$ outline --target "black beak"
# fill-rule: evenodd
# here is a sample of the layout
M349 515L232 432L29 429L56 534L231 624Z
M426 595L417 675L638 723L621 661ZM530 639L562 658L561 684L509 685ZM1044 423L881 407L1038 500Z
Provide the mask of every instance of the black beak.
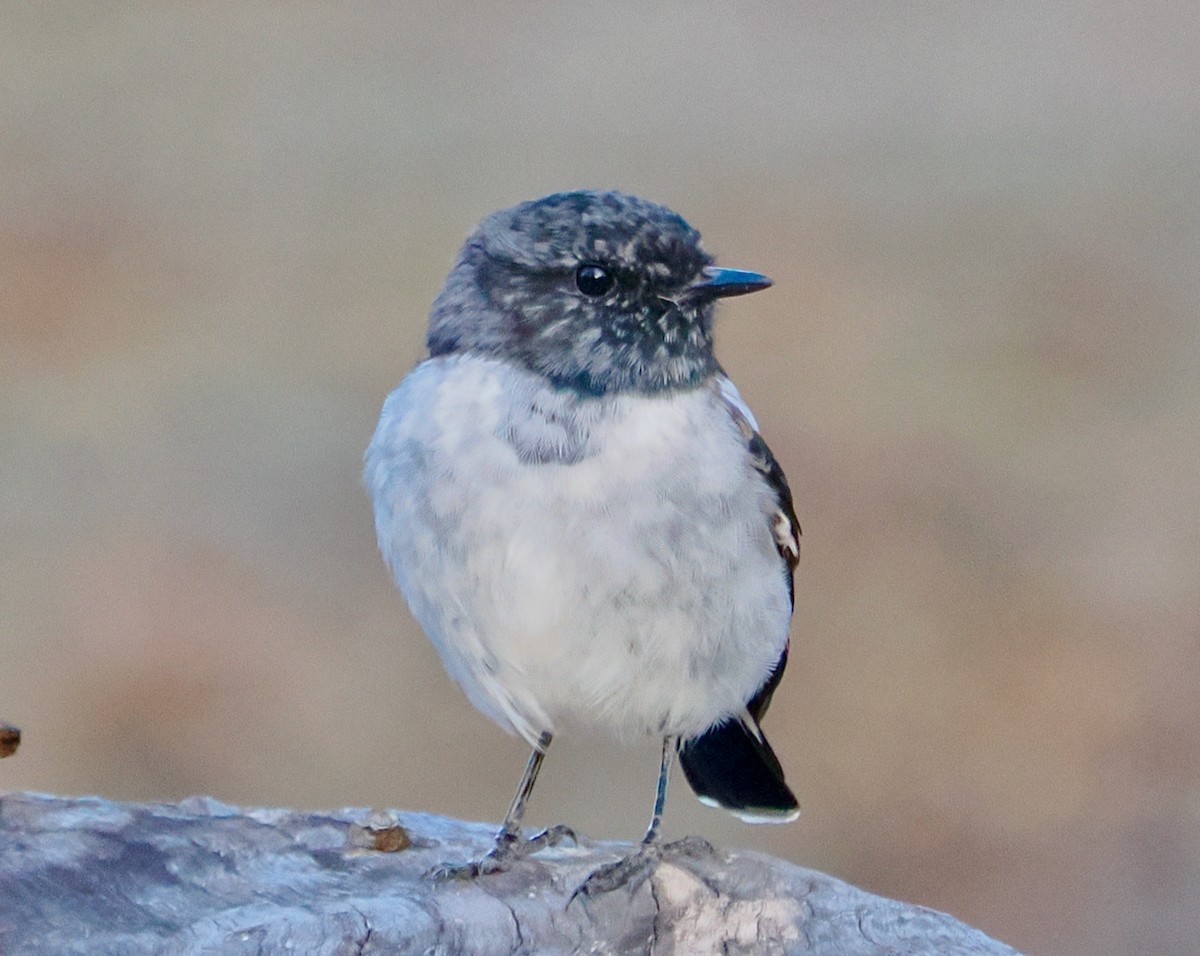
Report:
M691 297L711 299L741 295L765 289L772 285L772 281L765 276L755 272L728 268L707 267L703 270L704 280L693 284L687 288L687 295Z

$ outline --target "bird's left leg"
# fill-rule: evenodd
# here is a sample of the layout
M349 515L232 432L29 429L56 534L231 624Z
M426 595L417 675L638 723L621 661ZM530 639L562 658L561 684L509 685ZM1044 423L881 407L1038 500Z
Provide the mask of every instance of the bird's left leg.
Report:
M664 738L654 807L650 823L637 850L617 862L603 866L592 873L572 896L595 896L626 885L635 891L653 871L655 867L665 856L698 858L715 852L712 845L698 837L689 837L663 845L659 838L671 767L680 741L673 735Z
M566 839L575 840L574 832L564 825L551 827L527 839L521 835L520 823L552 737L550 733L543 731L532 751L512 802L491 851L479 860L456 866L442 866L435 869L434 874L437 879L468 879L505 869L512 863L548 846L554 846Z
M641 842L643 847L654 845L658 842L659 833L667 794L670 772L678 746L678 738L671 736L666 736L663 741L659 774L657 783L655 800L651 820Z

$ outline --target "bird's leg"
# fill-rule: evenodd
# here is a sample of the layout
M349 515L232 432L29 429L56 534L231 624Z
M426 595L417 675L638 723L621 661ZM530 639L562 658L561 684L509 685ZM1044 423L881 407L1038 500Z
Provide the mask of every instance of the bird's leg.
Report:
M495 852L504 846L516 843L520 838L520 823L523 817L527 802L534 786L547 750L552 738L550 733L542 733L539 738L529 757L526 767L501 828L496 837Z
M644 847L657 843L666 798L671 767L678 747L678 738L671 736L664 737L654 807L650 823L641 842Z
M666 798L671 767L678 748L678 737L668 736L664 738L654 807L650 823L637 850L614 863L605 865L592 873L572 896L595 896L628 885L634 892L653 871L660 860L667 856L699 857L714 852L711 844L701 838L691 837L664 845L658 839Z
M527 840L522 838L520 828L526 805L533 788L552 737L551 733L543 732L532 752L514 798L500 830L497 835L495 845L489 855L508 859L525 856L545 847L556 845L564 839L574 840L575 836L569 827L560 824L542 831Z
M504 869L510 864L548 846L553 846L565 839L574 840L575 836L568 826L560 825L546 829L528 839L521 837L520 823L552 737L549 732L542 732L532 751L512 802L490 852L480 860L461 865L439 867L433 872L437 879L470 879L480 875L497 872Z

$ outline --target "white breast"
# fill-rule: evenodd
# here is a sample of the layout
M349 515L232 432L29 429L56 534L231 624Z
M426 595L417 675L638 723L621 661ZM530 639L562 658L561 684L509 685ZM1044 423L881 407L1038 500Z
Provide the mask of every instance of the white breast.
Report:
M705 388L659 396L629 395L581 400L546 387L538 378L492 360L462 356L425 361L389 397L367 457L366 481L374 496L379 543L413 612L476 707L529 739L565 725L593 726L617 733L695 734L740 709L765 678L785 646L790 607L783 564L774 547L770 523L775 502L750 459L719 388Z

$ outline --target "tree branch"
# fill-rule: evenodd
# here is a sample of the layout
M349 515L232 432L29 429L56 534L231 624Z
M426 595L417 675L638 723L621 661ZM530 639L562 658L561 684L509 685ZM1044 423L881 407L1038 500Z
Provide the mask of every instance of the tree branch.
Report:
M5 954L296 953L436 953L496 956L521 953L704 954L1012 954L1016 951L941 913L872 895L823 874L752 852L721 852L680 863L663 862L635 891L623 888L595 897L571 895L594 869L631 850L627 845L588 841L543 851L506 872L467 882L434 883L426 874L437 864L475 858L490 847L493 827L417 813L373 814L363 810L306 813L285 809L238 809L201 796L173 804L132 804L31 794L0 796L0 951Z

